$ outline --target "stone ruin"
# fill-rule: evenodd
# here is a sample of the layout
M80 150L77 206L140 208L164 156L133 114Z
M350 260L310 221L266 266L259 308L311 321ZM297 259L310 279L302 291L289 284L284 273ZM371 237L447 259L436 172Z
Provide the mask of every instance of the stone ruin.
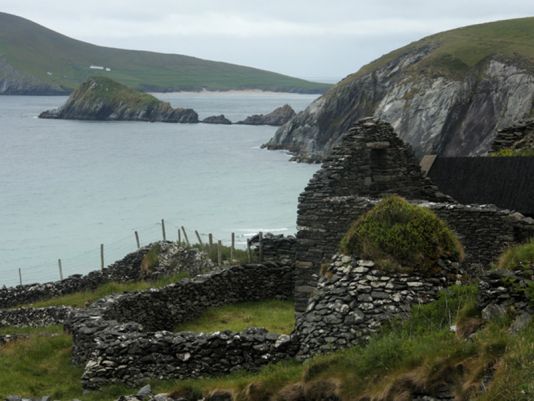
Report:
M339 242L353 221L372 207L380 197L390 194L397 194L411 201L430 208L456 231L465 248L466 254L465 267L473 273L490 264L509 244L521 242L534 234L534 221L521 215L489 205L461 205L440 191L423 175L410 147L402 142L389 124L369 118L360 121L355 127L351 128L311 180L299 199L297 224L298 228L296 251L296 278L295 299L297 312L302 313L306 309L309 297L317 285L321 264L329 262L331 257L338 251Z
M491 152L497 152L506 149L518 150L527 149L534 149L534 120L527 120L518 122L510 127L499 130L491 146Z

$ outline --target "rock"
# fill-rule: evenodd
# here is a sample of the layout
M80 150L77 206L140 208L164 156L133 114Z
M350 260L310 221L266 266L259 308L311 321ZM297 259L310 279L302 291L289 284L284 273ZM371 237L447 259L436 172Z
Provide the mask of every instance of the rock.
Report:
M211 124L216 124L229 125L233 123L222 114L218 115L210 116L202 120L202 123Z
M534 92L534 76L531 62L525 68L519 55L504 60L494 53L471 67L466 66L460 74L434 73L428 62L446 41L447 32L422 42L418 42L389 55L375 61L344 79L278 130L273 137L265 146L270 149L285 149L294 153L298 161L314 162L321 161L328 157L346 132L362 117L370 115L392 124L404 141L412 145L418 156L438 151L440 155L453 156L466 156L483 154L488 151L496 129L531 115ZM470 43L473 53L479 52L478 45L484 39ZM454 53L447 56L461 63Z
M525 312L517 316L513 322L510 327L510 331L514 334L516 334L520 331L524 329L529 325L533 318L531 314Z
M130 121L170 122L177 123L198 123L198 114L193 109L173 108L169 103L161 101L151 95L127 87L106 77L93 77L84 82L78 89L73 92L64 105L57 109L42 112L38 118L54 119L95 120Z
M497 304L490 304L483 309L481 313L482 317L485 321L489 321L503 317L506 315L506 309L504 306Z
M253 115L248 117L244 120L237 122L237 124L254 125L265 125L280 126L286 123L292 119L296 114L294 110L287 104L278 108L277 108L270 113L265 115Z
M138 397L145 398L150 396L151 394L152 396L152 390L150 384L147 384L138 391L136 395Z

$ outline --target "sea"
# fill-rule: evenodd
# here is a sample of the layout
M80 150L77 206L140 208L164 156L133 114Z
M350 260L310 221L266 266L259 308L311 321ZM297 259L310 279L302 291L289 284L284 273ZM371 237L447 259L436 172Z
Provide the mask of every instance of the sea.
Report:
M270 151L260 148L276 132L276 127L264 126L155 123L141 122L98 122L37 119L41 111L58 107L66 101L66 97L0 96L0 287L59 280L58 259L61 259L64 276L87 273L100 267L100 245L104 244L104 256L106 266L136 249L134 231L138 232L142 246L162 239L162 218L167 240L177 240L179 227L184 226L191 242L196 242L195 229L206 242L209 234L228 245L233 231L239 247L245 246L247 238L260 231L288 235L295 233L298 196L319 166L289 162L290 155L282 151ZM317 95L257 92L201 92L153 94L177 107L195 108L201 119L211 115L223 114L234 122L253 114L266 113L288 102L296 111L303 110Z

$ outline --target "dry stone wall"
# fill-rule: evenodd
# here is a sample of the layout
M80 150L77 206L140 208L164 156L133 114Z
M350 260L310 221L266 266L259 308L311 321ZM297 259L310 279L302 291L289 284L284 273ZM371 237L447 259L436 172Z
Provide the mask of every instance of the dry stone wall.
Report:
M40 327L59 324L63 324L77 310L73 308L64 306L52 306L54 307L36 308L18 308L14 309L0 310L0 327Z
M191 275L208 272L215 267L205 254L194 249L186 249L176 243L168 242L161 242L156 244L151 244L127 255L122 259L100 271L93 271L85 275L76 274L60 281L38 284L32 284L7 288L7 287L0 288L0 309L12 307L52 298L76 292L94 289L103 284L112 281L123 282L134 281L142 279L156 279L161 276L185 271ZM156 245L160 250L158 257L158 263L148 271L143 271L141 267L144 256Z
M381 327L384 322L394 317L406 317L410 312L412 305L426 303L436 299L438 292L453 283L461 277L460 264L447 261L440 261L441 274L432 276L382 271L376 267L373 261L356 259L349 256L335 255L330 266L318 283L317 289L312 296L304 313L299 316L294 334L299 342L298 359L306 359L314 355L364 343Z
M268 299L288 299L292 297L294 288L293 267L268 262L264 264L252 264L236 266L190 279L159 289L110 296L96 302L87 309L72 314L65 327L73 334L73 362L87 364L82 383L88 388L95 388L105 383L119 382L134 383L148 377L193 377L205 374L232 372L234 366L250 369L256 368L268 362L291 356L295 348L291 337L255 330L245 333L219 333L211 335L188 333L170 333L177 324L193 319L209 307L241 302Z

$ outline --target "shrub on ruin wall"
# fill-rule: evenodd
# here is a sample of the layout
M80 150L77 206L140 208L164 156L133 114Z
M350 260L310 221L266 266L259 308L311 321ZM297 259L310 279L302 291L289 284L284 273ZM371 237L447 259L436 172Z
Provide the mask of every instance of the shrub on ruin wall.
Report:
M434 268L439 259L449 259L459 261L463 259L463 248L459 240L449 227L430 209L410 204L404 199L398 196L390 196L383 199L369 211L356 220L351 226L341 241L341 251L346 254L351 254L359 257L372 259L383 268L401 269L399 268L426 270Z

